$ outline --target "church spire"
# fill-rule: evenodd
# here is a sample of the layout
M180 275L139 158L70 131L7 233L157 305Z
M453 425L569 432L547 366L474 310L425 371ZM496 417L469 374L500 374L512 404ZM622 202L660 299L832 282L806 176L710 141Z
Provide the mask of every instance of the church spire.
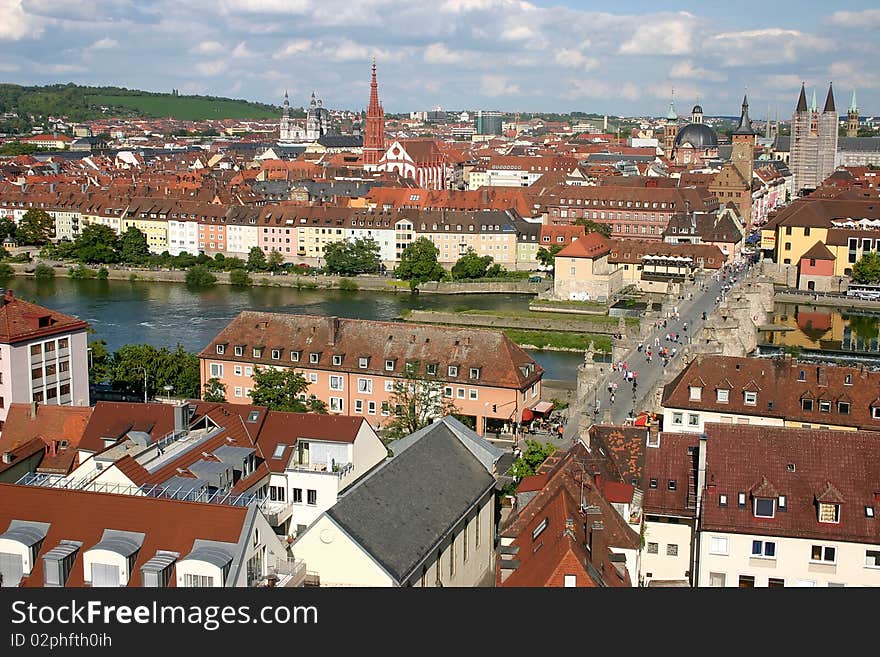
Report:
M852 112L857 112L858 110L856 96L856 91L854 87L853 89L851 103L849 110Z
M823 112L836 112L836 110L833 93L833 82L829 84L829 88Z
M384 112L379 100L375 58L373 58L371 70L370 100L367 110L363 149L363 160L365 170L376 170L385 149L385 135Z
M674 104L674 87L672 90L671 98L669 106L669 110L666 117L668 121L677 121L678 117L675 111Z
M811 111L816 112L818 111L818 107L816 93L816 88L814 87L812 94L811 103L810 107Z
M808 110L805 89L805 85L803 82L802 85L796 109L796 112L805 112Z
M741 111L741 116L739 124L733 134L740 135L753 135L755 134L752 128L749 116L749 105L747 95L744 95Z

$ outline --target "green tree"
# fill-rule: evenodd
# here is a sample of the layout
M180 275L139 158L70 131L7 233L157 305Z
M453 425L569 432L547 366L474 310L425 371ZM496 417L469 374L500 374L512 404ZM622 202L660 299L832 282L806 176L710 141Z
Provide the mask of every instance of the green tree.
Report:
M55 236L55 224L54 220L48 213L43 210L32 208L25 213L18 225L16 232L16 239L21 244L40 246L50 241Z
M257 271L265 271L267 267L267 263L265 254L260 248L255 246L250 249L247 261L247 269L252 272Z
M149 248L146 235L136 227L130 226L121 239L119 257L121 262L132 264L143 264L149 257Z
M324 247L324 257L328 273L346 276L352 276L365 273L376 273L380 267L380 248L377 242L370 238L365 239L357 238L353 241L343 240L329 244Z
M578 218L574 223L576 225L585 226L585 233L598 233L607 238L611 238L611 226L608 224L602 224L586 218Z
M94 384L109 382L112 378L112 355L106 348L106 341L100 339L89 342L89 348L91 352L89 361L90 365L89 374L89 382Z
M277 272L283 268L284 262L284 256L279 250L272 250L269 255L266 261L266 267L268 271Z
M159 349L147 344L124 345L112 356L110 381L115 389L139 395L144 394L144 379L146 371L147 391L148 396L154 395L166 386L170 386L176 395L197 399L200 395L199 364L198 355L185 351L179 343L173 352L165 348Z
M119 239L114 230L108 226L100 224L87 224L74 242L76 257L80 262L93 263L113 263L119 260Z
M559 244L553 245L548 249L544 247L539 248L536 253L536 259L545 267L553 264L556 254L564 248Z
M50 280L55 278L55 272L53 268L44 264L40 264L35 267L34 271L34 275L37 280Z
M441 280L445 274L444 268L438 263L439 250L428 238L420 237L405 248L401 254L400 261L395 273L398 278L410 281L411 288L415 288L418 284L432 280Z
M853 265L852 274L852 278L859 283L868 284L880 283L880 252L866 252L859 261Z
M203 400L209 402L215 402L222 403L227 401L226 394L227 386L218 378L214 377L209 379L204 385L203 394Z
M231 271L237 269L246 269L247 265L245 261L240 258L236 257L227 257L222 260L222 268L227 271Z
M216 277L203 265L192 265L187 271L185 280L187 286L195 288L204 288L213 286L216 282Z
M449 415L453 415L459 412L452 399L444 396L444 381L435 374L421 373L422 364L418 360L406 362L403 380L395 381L392 392L387 403L392 417L384 432L386 438L397 439L415 432L431 423L433 419Z
M488 268L492 265L493 261L492 256L479 256L472 248L468 248L467 252L457 260L451 271L453 280L470 279L478 279L486 277Z
M15 272L11 265L4 262L0 262L0 280L4 281L9 278L13 276Z
M550 443L541 444L532 440L526 440L526 451L518 458L514 462L510 469L511 475L518 479L536 474L538 467L557 449Z
M15 240L17 227L11 219L4 218L0 218L0 242L11 236Z
M247 271L242 268L232 269L229 273L231 286L240 287L247 287L251 285L250 277Z
M254 405L264 406L272 410L291 412L313 412L322 413L326 412L326 404L312 396L304 400L309 384L303 375L291 370L276 370L272 368L255 367L253 374L253 387L251 391L251 400Z

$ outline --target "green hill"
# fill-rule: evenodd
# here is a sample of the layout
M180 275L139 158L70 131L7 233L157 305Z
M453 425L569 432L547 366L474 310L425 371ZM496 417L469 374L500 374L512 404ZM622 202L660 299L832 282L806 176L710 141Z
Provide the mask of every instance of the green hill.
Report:
M32 86L28 87L10 84L0 84L0 112L17 112L23 122L29 114L41 119L50 116L66 116L72 121L86 121L110 116L163 118L168 117L183 120L228 119L273 119L280 115L280 107L237 99L207 96L189 96L170 93L155 93L116 87L92 87L69 84L62 85Z

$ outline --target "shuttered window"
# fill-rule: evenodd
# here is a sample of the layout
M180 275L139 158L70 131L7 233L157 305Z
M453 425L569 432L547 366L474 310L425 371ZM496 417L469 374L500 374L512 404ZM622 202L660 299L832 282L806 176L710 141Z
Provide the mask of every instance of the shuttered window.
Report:
M120 587L120 578L118 566L105 564L92 563L92 587Z
M2 578L2 587L17 587L23 575L23 564L21 555L0 552L0 578Z

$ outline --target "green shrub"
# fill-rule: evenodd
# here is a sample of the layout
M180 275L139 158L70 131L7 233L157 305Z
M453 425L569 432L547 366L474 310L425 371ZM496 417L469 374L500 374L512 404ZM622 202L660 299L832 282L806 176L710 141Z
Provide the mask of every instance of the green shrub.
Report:
M210 272L206 266L202 265L193 265L187 270L186 277L186 284L191 287L200 288L212 287L216 282L216 277Z
M36 265L34 272L35 278L38 280L49 280L54 279L55 273L53 268L43 264Z
M0 279L6 279L13 276L15 272L13 268L7 263L0 263Z
M79 266L68 268L68 278L77 280L95 278L96 272L80 264Z
M129 277L129 281L132 282L134 282L139 279L136 273L132 272Z
M238 287L247 287L251 285L251 280L247 271L242 268L237 268L230 271L229 277L231 285Z
M343 291L356 291L360 288L355 281L348 279L341 279L338 284L338 288Z
M109 275L109 270L105 267L101 267L97 272L97 278L100 280L107 280Z

